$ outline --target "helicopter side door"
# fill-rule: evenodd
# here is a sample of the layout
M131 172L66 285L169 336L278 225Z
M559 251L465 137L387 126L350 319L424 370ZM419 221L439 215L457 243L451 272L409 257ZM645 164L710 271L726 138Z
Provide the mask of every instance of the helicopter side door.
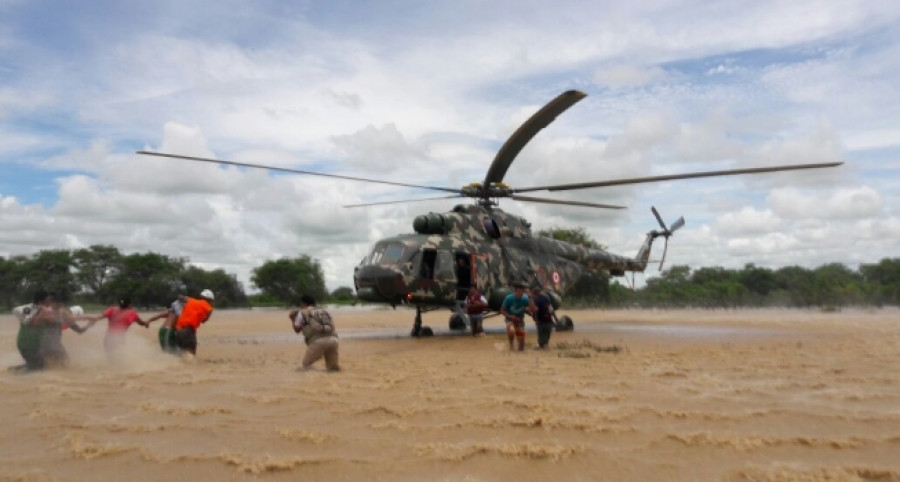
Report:
M493 277L489 267L489 262L488 255L484 254L476 253L471 255L473 266L474 264L474 277L472 281L482 293L484 293L490 290L494 283Z
M451 251L443 249L437 249L435 253L433 279L434 283L432 291L432 295L436 297L437 301L455 303L457 282L456 277L454 254Z

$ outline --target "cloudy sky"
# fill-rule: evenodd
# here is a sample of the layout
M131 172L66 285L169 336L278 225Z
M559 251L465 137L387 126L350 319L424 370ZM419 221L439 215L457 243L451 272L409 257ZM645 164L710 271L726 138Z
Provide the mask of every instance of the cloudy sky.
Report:
M504 179L516 187L759 166L844 161L837 169L683 181L537 195L627 205L628 210L612 211L502 201L501 208L530 218L535 227L582 227L617 254L634 255L645 232L657 226L649 208L655 205L669 222L683 214L688 224L671 240L667 263L738 268L750 263L773 268L841 262L851 267L896 256L900 227L900 6L894 1L562 1L237 1L71 2L0 0L0 256L111 243L126 253L154 251L235 273L251 292L250 270L269 259L307 254L321 261L329 289L352 285L352 269L378 238L409 232L415 215L452 209L454 200L347 209L340 205L433 196L433 192L308 176L286 175L136 155L135 150L146 149L410 183L454 187L482 179L496 151L521 122L562 91L575 88L589 95L531 140Z

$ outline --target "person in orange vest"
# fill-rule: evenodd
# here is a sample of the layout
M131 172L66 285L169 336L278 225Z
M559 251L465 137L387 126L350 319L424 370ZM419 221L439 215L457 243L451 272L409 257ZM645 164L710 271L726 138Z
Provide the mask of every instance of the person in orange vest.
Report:
M181 312L175 325L175 333L174 338L176 346L179 350L187 351L192 356L196 354L197 341L196 332L200 325L206 322L212 314L213 308L214 295L212 291L208 289L204 289L200 294L200 298L187 297Z

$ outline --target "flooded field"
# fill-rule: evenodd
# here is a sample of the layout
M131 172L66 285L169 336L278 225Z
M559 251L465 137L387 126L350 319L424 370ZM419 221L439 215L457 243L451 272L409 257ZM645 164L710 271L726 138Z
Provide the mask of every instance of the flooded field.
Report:
M575 332L554 333L549 351L508 352L499 317L487 320L488 337L442 336L426 339L408 339L413 311L342 309L332 312L341 337L341 373L296 370L306 347L291 330L284 311L218 311L200 331L198 357L192 364L158 351L155 328L131 327L125 356L109 361L102 348L102 323L81 336L67 331L63 338L72 360L69 368L26 375L0 372L0 415L5 431L0 443L0 480L122 480L269 480L747 480L900 480L900 310L825 312L793 310L691 311L564 311L575 320ZM16 322L10 315L0 317L0 361L7 367L21 362L15 347ZM446 334L448 312L426 313L425 323ZM535 344L535 333L528 331L528 346Z

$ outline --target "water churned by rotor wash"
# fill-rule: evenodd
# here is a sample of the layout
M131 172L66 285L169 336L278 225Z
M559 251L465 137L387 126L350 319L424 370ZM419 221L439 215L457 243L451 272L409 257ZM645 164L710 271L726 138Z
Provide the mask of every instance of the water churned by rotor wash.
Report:
M486 337L444 336L416 340L392 335L407 332L413 315L407 310L333 310L342 335L341 374L296 371L306 346L290 330L281 311L218 311L200 334L197 361L189 364L157 351L154 330L131 329L125 357L111 364L102 349L102 331L63 335L72 359L69 369L26 375L0 374L0 403L5 435L0 442L0 480L116 480L128 473L129 480L510 480L725 480L729 481L900 480L900 318L896 310L836 312L791 311L567 311L576 321L575 332L552 334L551 350L511 353L502 348L505 336L496 329ZM7 366L16 363L14 319L0 316L0 358ZM425 314L433 327L447 322L445 311ZM487 328L499 328L497 319L488 319Z

